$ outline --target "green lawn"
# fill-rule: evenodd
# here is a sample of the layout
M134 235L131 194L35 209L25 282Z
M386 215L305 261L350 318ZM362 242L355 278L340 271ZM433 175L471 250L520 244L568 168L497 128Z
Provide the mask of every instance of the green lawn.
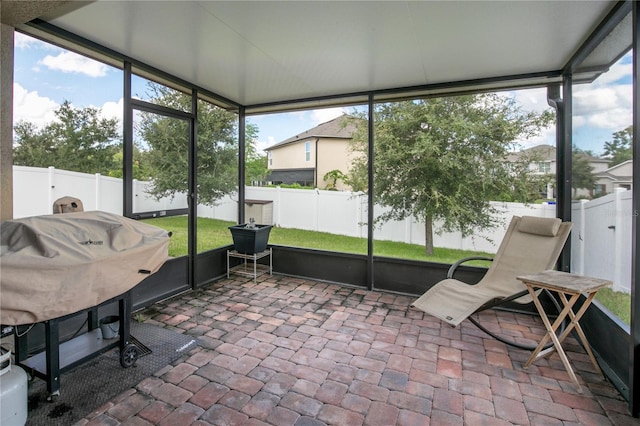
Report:
M367 254L367 242L365 238L350 237L327 233L274 227L270 234L269 243L286 246L310 248L340 252L360 254ZM441 248L435 248L432 256L426 256L423 246L419 245L388 241L374 241L374 254L380 256L438 262L451 264L462 258L474 255L493 256L487 253ZM197 250L200 252L232 244L232 239L228 227L236 224L232 222L203 218L197 219L198 236ZM170 255L176 257L187 255L187 216L175 216L144 220L144 222L157 226L172 232L169 250ZM609 289L604 289L598 293L596 298L624 322L630 324L630 297L627 293L615 292ZM470 262L469 265L486 266L488 262Z
M271 229L269 240L270 244L309 248L349 253L362 254L367 254L367 238L348 237L329 233L275 227ZM487 253L476 251L469 251L441 248L435 248L433 255L427 257L423 246L419 245L387 241L374 241L374 251L376 255L417 260L441 262L450 264L462 258L474 255L492 256ZM197 218L197 233L198 237L197 250L200 252L227 245L232 244L232 239L228 227L236 224L232 222L203 218ZM172 232L169 250L170 255L176 257L187 255L187 216L174 216L151 219L145 219L144 222L157 226ZM486 262L475 262L480 266L486 266Z
M596 296L596 299L605 306L623 322L628 325L630 324L630 294L614 291L609 288L606 288L599 291Z

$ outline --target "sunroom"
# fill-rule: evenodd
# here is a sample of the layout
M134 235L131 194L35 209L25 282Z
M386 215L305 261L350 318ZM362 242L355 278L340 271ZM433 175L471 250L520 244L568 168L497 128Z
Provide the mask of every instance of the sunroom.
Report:
M182 254L167 261L161 270L134 288L133 309L145 309L180 294L200 294L227 277L227 253L232 241L212 246L199 236L200 218L218 206L202 203L201 184L209 178L207 170L198 167L198 118L205 107L236 114L237 140L232 221L245 224L245 201L263 197L280 209L281 192L266 195L247 183L246 155L252 119L291 112L340 106L354 108L366 122L365 184L356 211L347 221L358 224L356 233L363 240L362 251L341 251L312 244L300 247L272 240L274 274L286 281L285 288L302 279L301 292L329 286L343 286L348 291L375 294L377 299L417 297L446 276L450 263L416 260L386 254L377 243L400 229L410 234L425 232L423 224L404 221L383 232L374 225L381 212L376 201L376 107L387 104L479 94L537 90L554 113L556 169L552 201L546 202L543 214L574 222L574 230L559 260L558 270L610 279L630 294L630 321L627 325L596 300L580 321L608 382L620 393L633 417L640 416L639 377L635 369L640 328L635 315L640 304L635 292L637 235L635 207L638 198L635 163L631 190L612 193L612 207L603 206L601 216L589 216L596 203L604 204L605 197L587 202L578 200L575 148L591 150L583 123L588 97L608 91L627 101L631 116L622 118L616 103L599 103L600 120L617 121L633 128L631 141L636 140L637 80L635 49L638 37L637 6L631 1L555 2L269 2L228 2L206 1L170 2L126 2L2 1L2 67L1 220L14 218L15 180L12 157L13 139L12 105L14 32L24 33L104 63L122 71L122 196L118 213L131 218L186 217L187 229ZM136 121L143 114L173 121L183 130L182 155L176 161L182 172L182 200L157 209L140 202L134 177ZM177 109L158 104L134 91L139 81L148 81L187 97L192 103ZM331 232L318 212L312 224L302 224L300 228ZM478 280L486 269L472 266L461 268L470 280ZM298 207L321 203L310 194L299 197ZM630 77L620 71L634 67ZM88 210L98 207L84 200ZM599 134L603 143L610 135Z

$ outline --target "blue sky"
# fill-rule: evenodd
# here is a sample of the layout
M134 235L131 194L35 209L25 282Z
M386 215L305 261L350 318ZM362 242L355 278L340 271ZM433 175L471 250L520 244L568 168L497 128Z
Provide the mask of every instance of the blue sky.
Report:
M104 116L122 118L122 71L15 32L14 97L14 121L26 120L42 126L55 118L53 111L66 99L77 107L93 106L100 108ZM574 143L579 147L601 153L604 142L612 139L612 133L623 129L632 123L631 57L627 55L623 58L593 84L578 86L574 89ZM252 116L247 119L259 127L258 148L262 149L343 114L352 111L352 107L344 107L257 116ZM513 92L504 92L503 96L513 96L523 109L538 111L548 108L545 89L532 89ZM555 130L552 126L539 136L526 141L520 141L524 148L544 143L555 144ZM134 94L144 92L144 86L133 86Z
M53 112L58 105L67 100L77 107L93 106L101 109L105 116L122 118L122 90L123 72L119 69L108 66L16 32L14 68L14 123L22 119L41 125L52 121L55 117ZM249 117L249 121L257 125L259 129L258 147L262 149L336 117L351 108L331 108L319 110L266 115ZM144 93L144 85L134 85L132 89L134 95Z

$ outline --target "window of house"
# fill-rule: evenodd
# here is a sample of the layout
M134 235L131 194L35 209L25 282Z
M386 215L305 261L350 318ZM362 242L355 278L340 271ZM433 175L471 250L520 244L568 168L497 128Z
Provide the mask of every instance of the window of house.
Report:
M268 158L269 164L271 167L273 160L273 158L272 151L268 151Z
M551 166L550 162L538 162L537 165L538 170L540 173L544 173L547 174L551 172Z
M307 162L311 160L311 142L309 141L308 140L305 144L305 161L307 161Z
M596 196L600 196L606 194L606 184L596 184L594 188L594 195Z

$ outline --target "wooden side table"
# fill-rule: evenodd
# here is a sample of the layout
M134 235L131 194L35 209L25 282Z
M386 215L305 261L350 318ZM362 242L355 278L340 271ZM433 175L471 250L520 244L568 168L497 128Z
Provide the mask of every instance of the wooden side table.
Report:
M592 363L599 374L603 374L592 352L585 335L579 324L579 321L590 305L597 292L601 289L612 285L611 281L551 270L539 273L517 277L527 288L546 328L547 332L523 367L527 368L536 360L550 355L553 351L557 351L565 368L573 382L577 385L578 392L582 393L582 389L562 347L562 342L574 328L575 329ZM557 293L564 307L552 325L544 310L536 292L539 289L546 289ZM572 308L579 299L581 294L586 294L586 300L575 314ZM557 336L557 330L568 315L570 321L566 328L561 334ZM550 338L554 345L543 351L543 349Z

